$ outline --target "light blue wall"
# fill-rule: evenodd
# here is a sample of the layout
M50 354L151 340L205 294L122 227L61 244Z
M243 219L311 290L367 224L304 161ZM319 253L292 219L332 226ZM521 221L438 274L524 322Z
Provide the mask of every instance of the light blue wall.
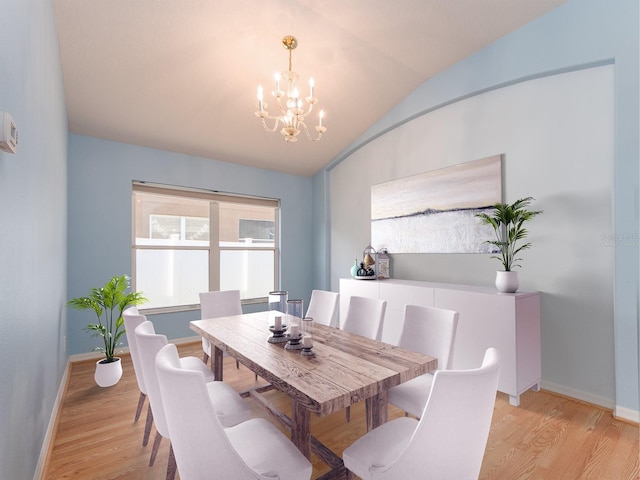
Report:
M637 0L573 0L493 44L426 82L339 155L327 169L334 168L372 140L408 121L462 99L524 80L601 64L613 63L615 68L614 89L615 98L614 143L614 225L616 234L632 241L616 246L614 284L615 403L620 410L640 411L638 389L638 301L639 285L638 278L639 256L638 240L639 128L639 8ZM331 198L329 203L354 202L367 202L370 194L368 190L354 193L350 198ZM331 272L332 278L343 274ZM581 177L577 170L576 181Z
M241 166L228 163L71 134L69 142L69 172L68 176L69 228L68 292L70 298L85 295L90 287L100 286L113 275L131 272L131 187L134 180L281 199L281 288L289 291L290 298L301 298L308 302L312 285L311 265L312 231L312 179ZM68 342L70 354L89 352L95 345L95 340L81 329L89 322L88 312L68 311ZM193 336L187 321L198 318L199 311L177 314L151 315L156 330L172 339Z
M19 143L17 155L0 152L0 219L2 226L0 239L0 391L0 479L31 479L34 473L66 362L63 341L66 325L64 306L66 298L66 191L67 126L57 38L53 17L53 2L49 0L0 0L0 111L8 111L13 116L19 131Z
M330 223L328 214L329 210L328 178L329 174L327 170L323 170L313 177L313 243L312 247L314 252L312 256L313 274L313 288L318 289L330 290L331 288L329 272L330 273L329 255L330 247Z

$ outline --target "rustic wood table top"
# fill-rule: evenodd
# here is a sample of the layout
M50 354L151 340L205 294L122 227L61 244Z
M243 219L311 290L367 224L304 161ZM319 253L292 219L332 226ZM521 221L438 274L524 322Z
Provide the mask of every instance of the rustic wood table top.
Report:
M206 338L218 349L229 354L272 384L276 388L294 398L312 412L324 416L362 400L372 397L393 387L437 368L437 359L433 357L322 325L314 325L313 348L315 355L310 357L301 355L299 350L286 350L283 344L269 343L269 311L247 314L192 321L191 329Z

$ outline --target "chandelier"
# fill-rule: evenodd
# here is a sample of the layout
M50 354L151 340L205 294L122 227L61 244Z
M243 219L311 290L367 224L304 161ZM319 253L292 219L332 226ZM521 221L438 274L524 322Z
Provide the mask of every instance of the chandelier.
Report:
M309 79L309 95L303 100L296 84L300 76L292 70L292 50L297 47L297 39L292 36L285 36L282 41L283 47L289 51L289 71L275 74L275 90L270 93L277 102L277 115L272 115L267 111L268 105L263 99L263 88L259 85L257 94L258 104L258 110L254 114L261 119L264 129L269 132L274 132L281 126L280 133L284 136L286 143L296 142L302 129L306 135L311 141L317 142L327 130L323 125L324 111L319 111L319 123L314 127L317 134L316 138L312 137L304 120L312 111L318 100L314 95L314 82L312 78ZM281 80L284 80L286 92L281 90ZM273 127L267 126L267 120L274 120Z

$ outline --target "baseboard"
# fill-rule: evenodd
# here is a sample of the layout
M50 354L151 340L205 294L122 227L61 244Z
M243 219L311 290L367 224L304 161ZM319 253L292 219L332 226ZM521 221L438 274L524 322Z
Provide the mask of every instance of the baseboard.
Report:
M86 353L76 354L68 356L68 361L71 363L82 361L91 360L99 360L105 356L100 352L88 352ZM201 336L192 336L190 337L186 337L175 339L168 340L170 341L168 342L178 345L200 342ZM129 354L129 347L121 347L123 348L118 348L115 355L124 354Z
M101 352L89 352L85 353L69 355L68 362L71 363L83 361L88 360L98 360L105 357ZM127 349L126 348L128 354L128 347Z
M640 424L640 411L626 408L622 407L616 405L614 411L614 417L629 422L636 424Z
M171 343L178 345L182 345L192 343L197 343L201 344L201 338L199 335L195 335L197 336L186 337L175 339L170 340Z
M59 413L65 394L70 375L70 363L68 360L67 362L54 403L47 428L34 474L34 480L41 480L44 476L46 464L52 444L57 428Z
M586 392L543 380L541 383L541 387L548 391L552 392L581 401L608 409L613 411L615 407L615 402L611 399Z

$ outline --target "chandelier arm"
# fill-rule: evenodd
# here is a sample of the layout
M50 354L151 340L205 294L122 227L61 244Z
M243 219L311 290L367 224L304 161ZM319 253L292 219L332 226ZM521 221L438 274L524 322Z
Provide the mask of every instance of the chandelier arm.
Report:
M275 132L278 128L279 124L279 117L275 117L267 115L266 117L261 117L262 123L263 126L266 131L271 133ZM275 120L274 124L272 128L267 125L265 118L267 118L271 120Z
M286 116L287 114L288 109L287 109L285 104L282 103L281 97L279 97L278 96L277 101L278 108L280 112L280 116ZM275 117L270 117L273 118L277 118Z
M308 106L308 110L302 114L300 115L303 119L304 118L308 115L313 111L313 107L314 105L313 103L309 103Z
M303 127L303 129L308 139L313 142L316 142L320 140L325 130L323 129L318 130L316 126L316 129L319 135L315 138L312 138L306 124L303 120L299 120L298 125Z

